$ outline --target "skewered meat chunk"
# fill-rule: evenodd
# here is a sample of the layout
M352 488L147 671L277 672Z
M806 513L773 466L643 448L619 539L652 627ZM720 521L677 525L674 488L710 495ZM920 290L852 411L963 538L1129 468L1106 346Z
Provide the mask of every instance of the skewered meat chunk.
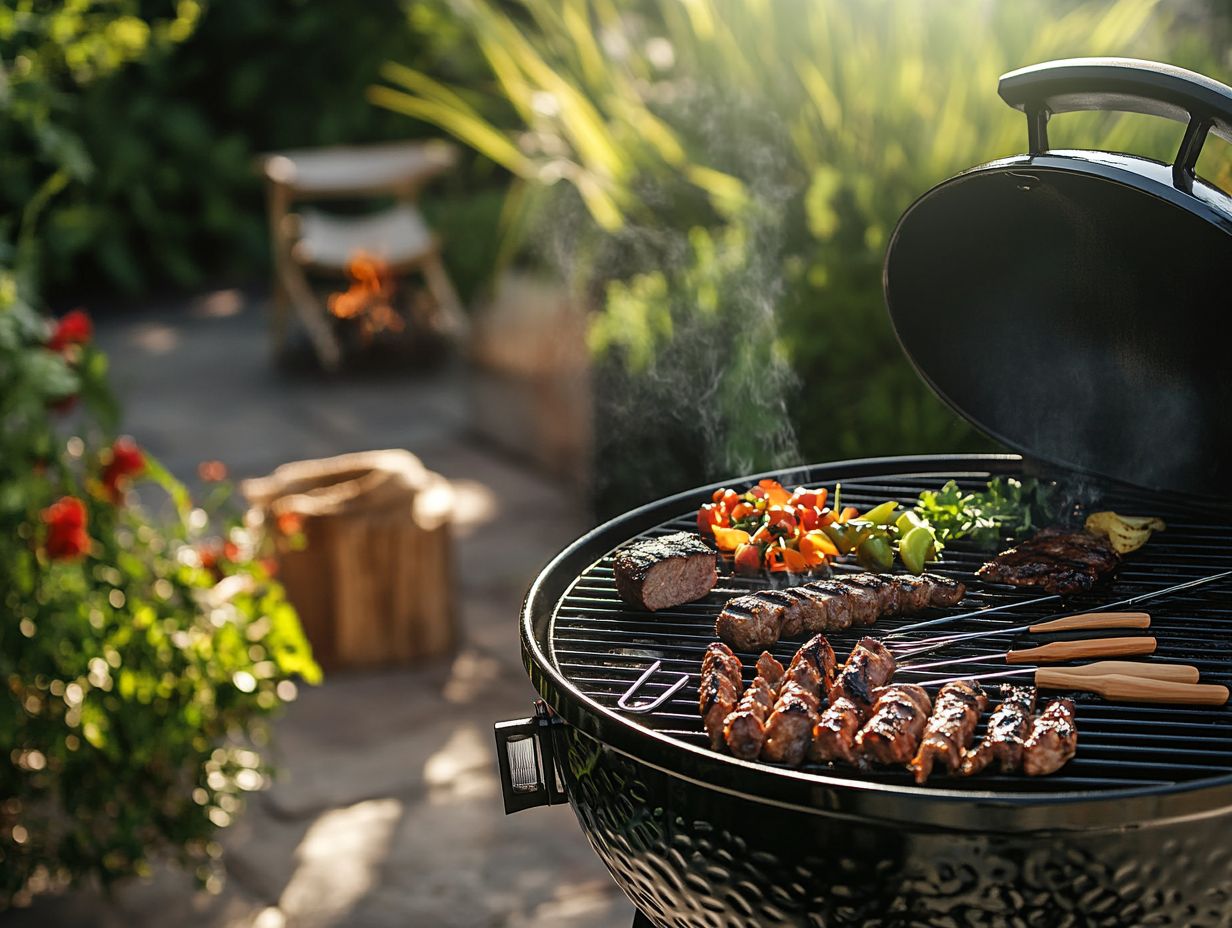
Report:
M851 765L857 762L855 739L866 719L868 707L843 696L832 697L829 705L821 715L813 730L813 740L809 755L810 759L817 762L842 761Z
M980 684L973 681L956 681L944 685L939 692L931 716L928 721L920 747L910 765L917 783L922 784L928 779L936 762L940 761L947 773L955 773L960 767L964 751L970 746L978 720L989 702Z
M798 650L787 671L774 708L766 724L766 735L761 758L795 767L802 763L811 745L813 729L817 722L827 683L832 679L835 661L833 650L824 636L817 635Z
M1049 702L1043 711L1035 720L1030 734L1024 743L1022 752L1023 770L1029 776L1049 775L1059 769L1073 757L1076 751L1078 735L1074 714L1074 703L1071 699L1059 698Z
M895 684L878 689L869 720L857 735L855 743L857 752L870 761L882 764L906 764L916 753L931 710L931 701L924 688L910 684Z
M829 690L829 696L832 702L841 697L845 697L855 703L868 707L873 702L875 690L889 683L895 669L895 659L887 647L875 638L863 637L857 644Z
M699 710L702 716L704 727L710 737L712 748L717 749L724 741L724 721L737 706L742 686L742 668L739 660L726 645L720 642L713 642L708 647L702 661L699 690Z
M998 555L980 568L976 574L990 581L1020 586L1039 587L1050 593L1068 594L1087 590L1117 566L1118 556L1108 540L1084 531L1069 532L1058 528L1045 528L1029 540Z
M1002 686L1002 701L997 707L990 718L982 741L974 751L965 751L961 771L965 777L981 772L995 760L999 761L1002 772L1015 772L1020 769L1024 742L1031 729L1031 720L1036 700L1036 691L1034 687Z
M619 552L615 557L614 570L618 593L626 603L651 611L661 610L701 599L713 588L717 580L717 554L695 533L679 532L658 538L641 540Z
M880 616L892 616L933 606L948 606L957 603L965 594L965 587L959 582L933 574L924 574L918 577L861 573L830 580L817 581L783 590L768 590L736 597L726 604L716 622L716 632L720 638L737 649L747 651L768 647L780 638L846 629L853 626L873 624Z
M769 652L763 652L756 663L757 675L734 710L728 714L722 724L720 744L725 741L732 755L747 760L757 759L762 749L766 732L765 728L766 720L773 707L784 678L784 668ZM712 736L712 746L717 746Z

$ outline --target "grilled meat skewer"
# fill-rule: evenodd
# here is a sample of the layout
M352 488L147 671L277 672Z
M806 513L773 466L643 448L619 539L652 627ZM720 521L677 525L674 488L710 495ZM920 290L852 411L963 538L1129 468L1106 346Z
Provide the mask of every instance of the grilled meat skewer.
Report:
M715 748L725 742L733 755L746 760L757 759L762 749L766 732L766 720L774 705L785 674L784 667L768 652L763 652L756 663L757 675L736 706L723 720L718 744L712 743Z
M829 580L816 581L783 590L766 590L735 597L726 604L716 622L716 632L721 639L739 650L754 650L767 647L782 637L839 630L874 623L879 617L914 612L930 606L948 606L957 603L966 593L961 583L933 574L895 576L862 573Z
M911 684L895 684L878 689L870 718L855 738L856 750L867 760L882 764L906 764L916 753L931 711L931 701L924 688Z
M773 710L766 724L766 735L761 754L763 759L792 766L802 763L811 745L814 727L817 723L822 701L834 676L835 658L833 650L823 635L816 635L797 651L786 673L783 684Z
M1073 757L1076 751L1078 734L1074 716L1074 702L1065 698L1057 698L1049 702L1043 711L1035 720L1030 734L1022 746L1022 770L1029 776L1049 775L1059 769Z
M894 656L879 640L865 636L857 644L830 688L829 693L831 701L843 696L859 705L870 706L874 699L874 691L890 682L896 667Z
M828 689L829 705L814 724L810 759L819 762L841 761L851 764L858 762L855 738L868 718L876 690L889 683L895 668L894 656L879 640L866 636L858 642Z
M845 696L835 698L832 694L829 705L822 713L813 729L813 739L808 758L816 762L842 761L853 765L858 762L855 744L856 737L866 720L869 706L858 703Z
M962 775L967 776L981 772L995 760L999 761L1002 772L1015 772L1020 768L1024 742L1031 730L1031 720L1036 700L1036 689L1030 686L1007 686L1002 687L1003 700L997 707L990 718L982 741L975 749L965 751L961 768Z
M699 709L705 729L710 737L712 749L717 749L722 745L724 736L724 721L736 707L741 694L742 682L742 667L740 661L726 645L720 642L713 642L707 648L702 660L699 690Z
M987 705L988 699L979 683L972 681L955 681L942 687L937 696L932 714L928 721L920 747L909 766L913 773L917 784L923 784L931 774L935 763L940 761L947 773L955 773L961 766L964 751L970 746L979 719Z

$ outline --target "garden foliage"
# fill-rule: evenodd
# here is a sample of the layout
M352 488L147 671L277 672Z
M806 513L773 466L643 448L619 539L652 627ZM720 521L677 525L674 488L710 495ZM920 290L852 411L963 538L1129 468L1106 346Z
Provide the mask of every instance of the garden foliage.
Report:
M104 884L145 871L160 854L190 866L207 886L217 886L219 847L212 835L232 820L244 793L263 785L266 769L258 750L266 739L264 720L295 693L295 680L314 682L320 677L295 613L272 575L271 551L301 541L294 524L273 532L226 517L228 491L217 463L205 471L214 490L200 503L130 438L114 438L119 413L107 387L107 358L93 346L91 319L78 310L51 321L35 307L41 246L46 240L44 222L65 192L90 181L94 167L80 138L62 125L63 95L89 86L144 53L153 42L179 42L192 25L194 4L181 2L175 18L145 20L124 4L76 0L66 4L23 3L0 12L0 38L20 45L4 87L6 129L31 144L30 172L0 253L0 750L0 908L62 883L94 877ZM169 517L153 518L137 503L140 497L165 501Z
M884 0L659 0L631 5L599 0L454 1L453 6L486 60L490 77L449 87L424 72L391 65L371 95L376 102L441 127L506 167L520 179L513 201L525 234L599 309L594 343L600 370L599 471L617 480L602 502L614 509L707 478L796 460L984 447L985 443L934 398L906 363L887 323L880 286L882 256L895 221L916 196L959 170L1025 149L1025 121L996 97L997 75L1019 66L1074 55L1115 54L1162 59L1226 78L1218 53L1227 24L1213 5L1170 6L1150 0L1099 0L1090 3ZM1104 147L1170 159L1182 127L1145 118L1078 114L1055 119L1051 134L1056 147ZM1232 162L1211 143L1199 171L1232 187ZM697 241L730 242L744 244L698 248ZM799 447L782 439L790 422Z
M63 299L146 292L155 287L199 287L211 277L240 280L263 275L268 267L266 218L257 155L283 148L359 143L440 134L367 104L362 96L385 60L398 57L451 75L474 59L450 53L460 28L430 3L407 0L270 0L256 4L223 0L79 0L68 3L25 0L0 15L0 58L11 96L0 95L0 215L15 215L34 194L50 166L70 168L72 182L47 208L37 269L44 293ZM484 279L496 253L494 235L474 231L494 227L501 200L489 177L480 172L433 186L426 199L455 277L464 284ZM47 115L35 126L19 113L30 97ZM45 62L49 65L30 71L19 63L32 57ZM109 50L95 54L90 42Z

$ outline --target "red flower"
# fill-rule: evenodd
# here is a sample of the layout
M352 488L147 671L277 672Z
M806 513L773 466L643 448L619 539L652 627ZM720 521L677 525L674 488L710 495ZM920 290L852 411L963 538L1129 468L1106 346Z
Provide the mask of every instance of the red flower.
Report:
M54 560L65 560L79 557L88 550L90 543L89 537L86 531L87 511L81 500L70 496L65 496L44 510L41 515L48 528L48 532L45 546L48 556Z
M140 473L145 469L145 458L137 445L131 438L121 437L114 442L111 451L111 460L105 465L102 475L102 482L112 500L118 502L120 498L122 485L127 479Z
M303 528L303 518L301 514L291 511L285 511L277 515L276 523L278 531L283 535L290 536L302 532Z
M65 314L58 322L47 347L54 351L63 351L68 345L88 343L92 336L92 323L89 316L82 310L76 309Z
M202 461L198 466L198 474L201 480L208 482L220 482L226 479L228 474L227 467L222 461L216 460Z

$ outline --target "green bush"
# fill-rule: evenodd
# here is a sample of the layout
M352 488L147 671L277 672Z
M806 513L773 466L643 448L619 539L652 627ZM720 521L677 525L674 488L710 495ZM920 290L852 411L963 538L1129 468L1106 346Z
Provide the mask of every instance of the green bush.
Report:
M158 287L198 287L211 276L235 280L261 276L269 265L263 191L254 160L259 153L275 149L377 141L433 134L366 102L363 93L387 58L411 60L444 72L465 65L466 57L449 54L458 32L431 4L399 0L371 0L360 5L339 0L275 0L260 3L204 2L175 40L147 41L139 61L117 61L106 79L80 83L59 79L54 85L56 134L70 141L86 169L47 209L38 273L46 293L64 300L118 291L131 296ZM441 182L426 197L438 213L465 213L476 219L466 235L449 238L446 256L465 296L494 251L493 236L499 205L483 188L490 184L481 172ZM32 194L47 166L39 144L12 118L0 118L0 141L10 156L0 168L0 214L20 208ZM158 0L134 0L123 5L133 22L154 21L198 5ZM0 33L0 57L9 62L20 54L22 35Z
M91 167L75 136L60 125L64 93L85 87L161 42L177 42L192 25L192 4L180 4L184 18L147 21L131 14L131 5L79 0L66 4L26 4L0 12L0 39L19 49L6 90L4 130L30 144L24 200L18 203L0 257L0 749L0 909L58 885L92 878L104 884L147 871L151 858L162 854L191 868L208 888L219 885L218 846L212 835L231 821L245 792L263 786L265 719L295 693L295 679L314 682L320 677L295 613L271 573L270 553L303 540L290 524L283 535L225 516L228 488L219 484L202 505L129 438L111 439L118 416L106 382L107 359L92 346L89 316L75 310L54 324L33 307L42 218L58 207L57 194L89 180ZM132 492L140 483L145 497L163 495L172 511L168 519L150 518Z
M453 4L485 57L495 82L446 87L423 72L390 67L373 100L454 133L554 201L523 226L526 241L551 243L546 252L570 279L598 297L601 330L626 329L598 338L601 473L611 476L630 455L660 460L667 448L689 443L674 427L682 405L711 422L711 438L663 463L654 488L646 487L633 460L600 504L615 509L699 479L800 458L821 460L884 452L937 451L988 445L930 395L901 356L882 306L879 268L893 223L916 196L957 171L1025 148L1025 121L995 96L998 74L1023 65L1071 55L1116 54L1165 59L1220 77L1219 38L1228 25L1209 7L1187 6L1184 20L1154 0L1043 3L810 0L657 0L623 9L601 0L494 2L459 0ZM709 278L688 243L696 226L717 230L726 224L754 245L742 258L744 272L724 271L724 339L680 343L708 313L697 287ZM1056 120L1053 144L1112 148L1169 158L1181 129L1153 120L1085 114ZM671 373L679 365L713 372L741 362L752 339L762 370L746 369L741 389L710 391L706 377L689 385ZM795 427L799 449L751 440L789 424ZM1230 161L1211 152L1199 168L1230 186ZM777 310L777 327L764 321L760 301L769 294ZM795 386L774 367L780 350L796 375ZM783 408L779 423L747 424Z

